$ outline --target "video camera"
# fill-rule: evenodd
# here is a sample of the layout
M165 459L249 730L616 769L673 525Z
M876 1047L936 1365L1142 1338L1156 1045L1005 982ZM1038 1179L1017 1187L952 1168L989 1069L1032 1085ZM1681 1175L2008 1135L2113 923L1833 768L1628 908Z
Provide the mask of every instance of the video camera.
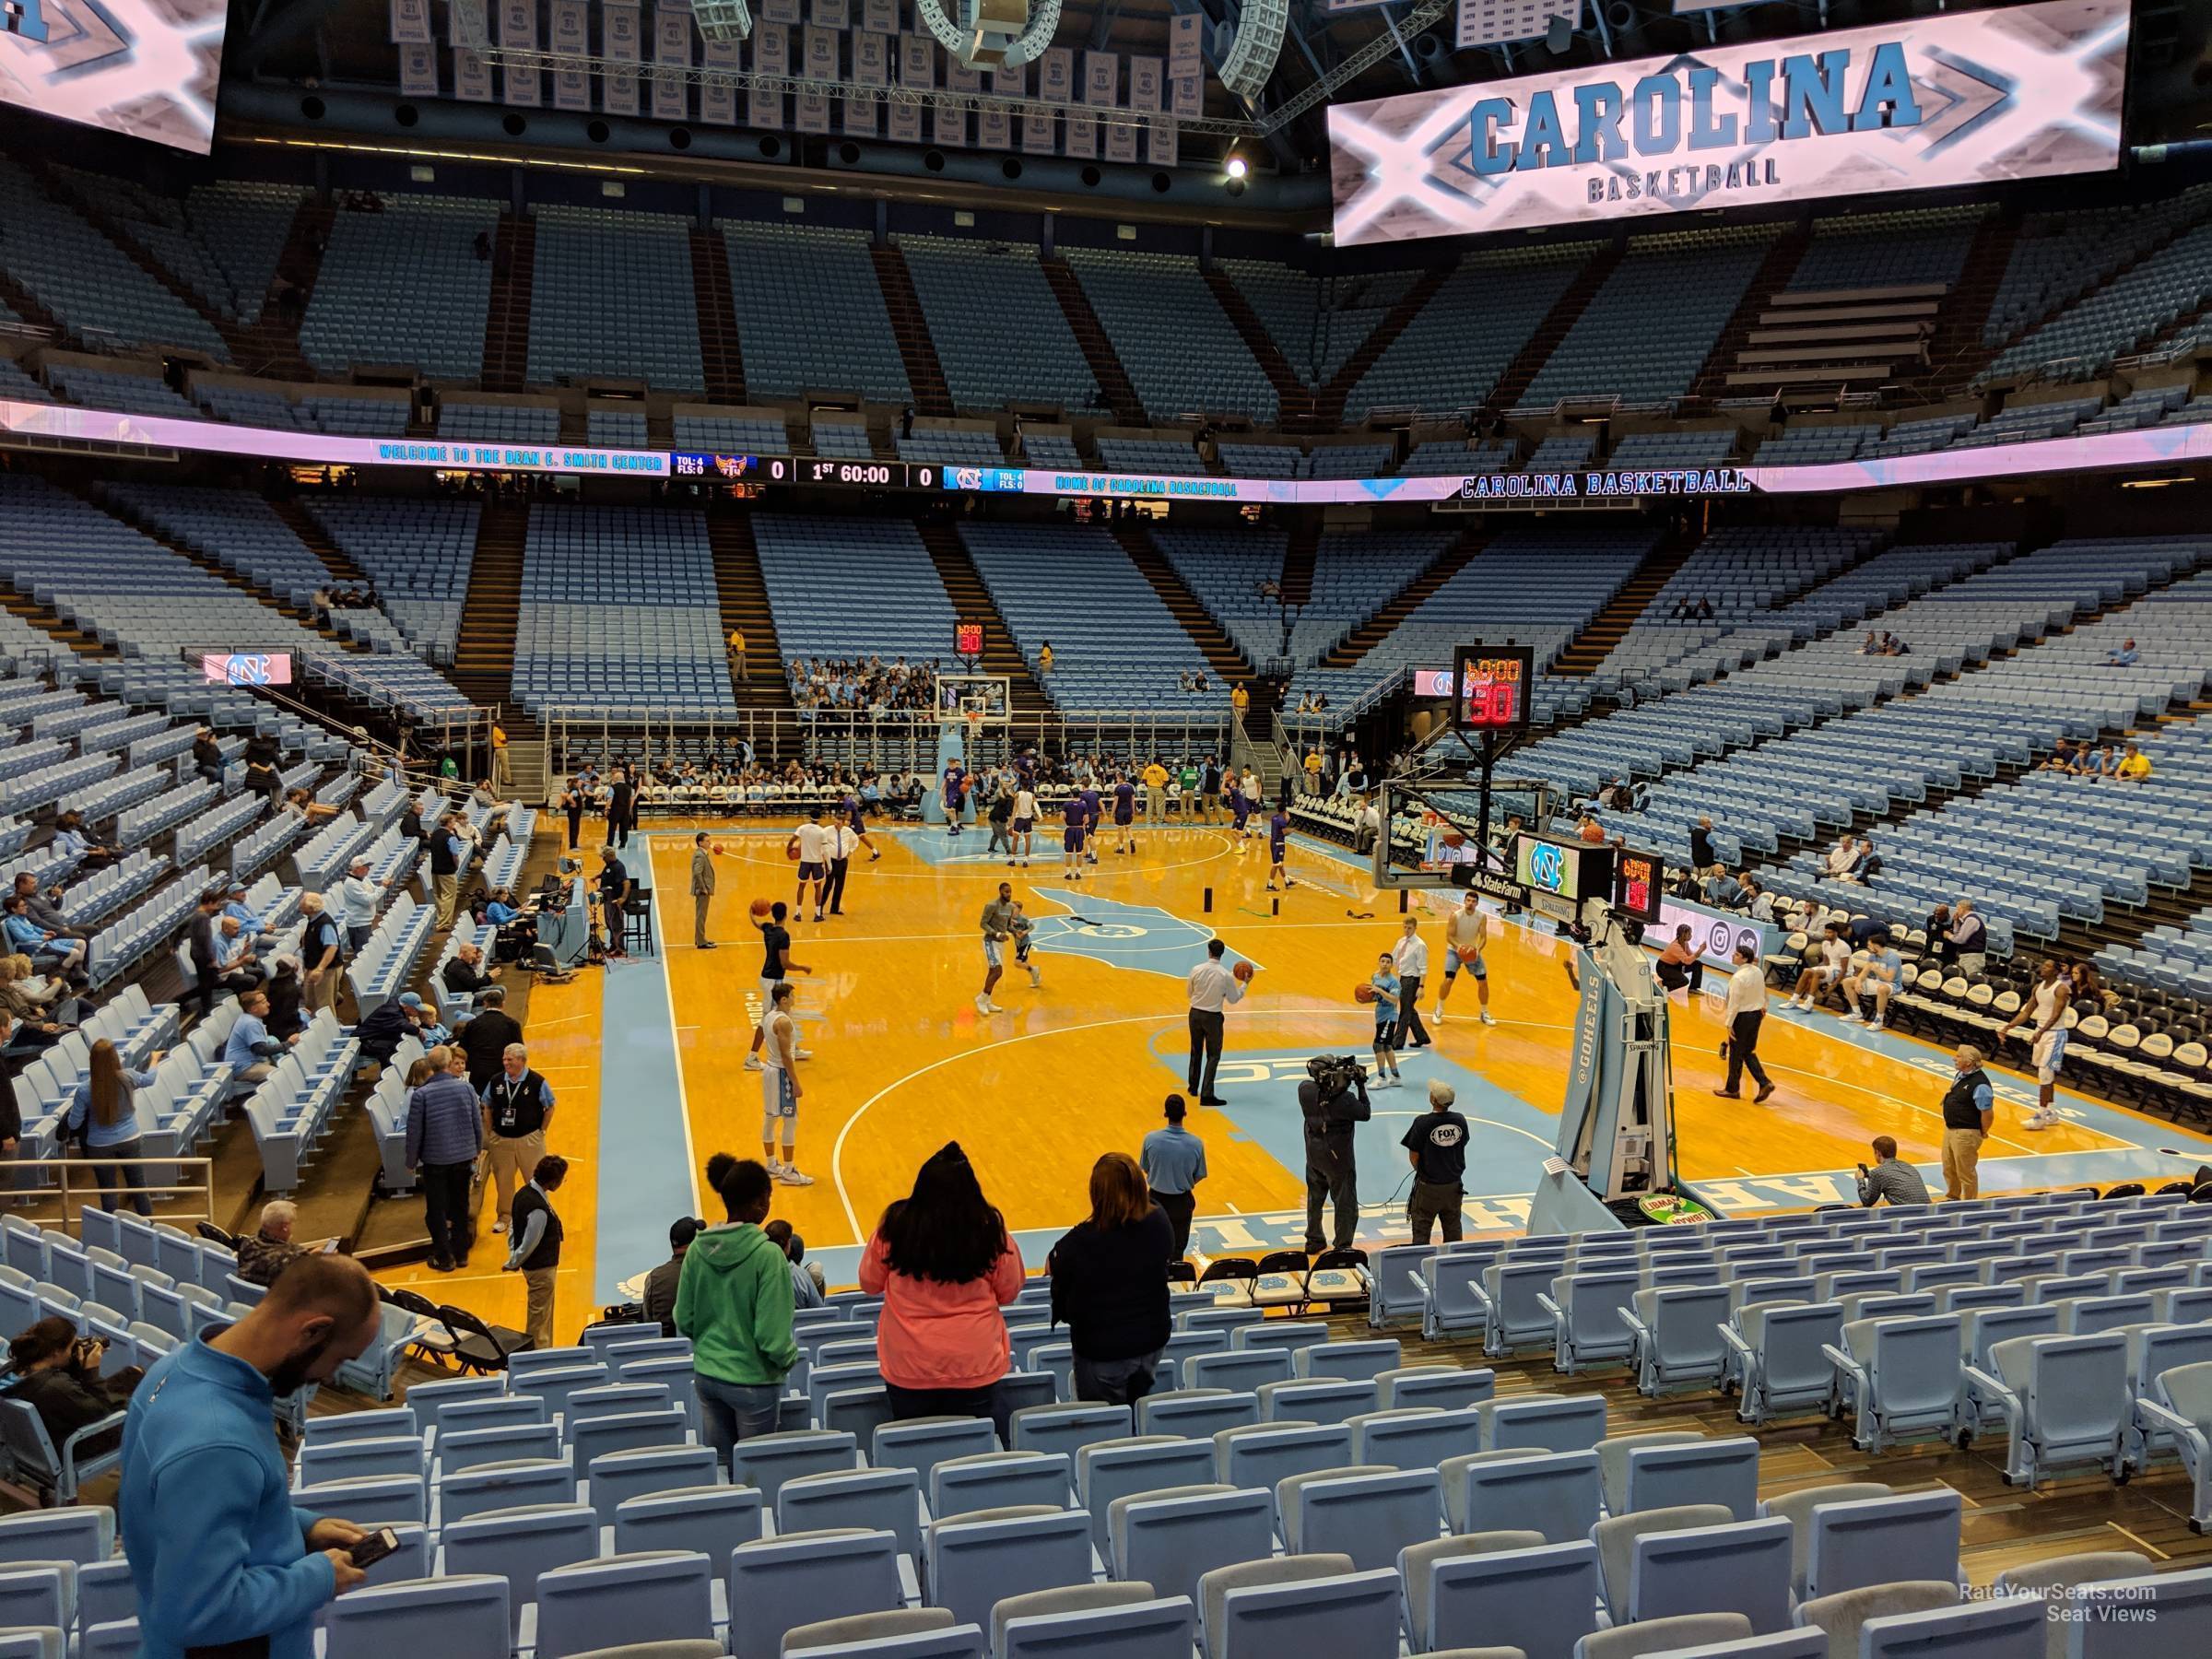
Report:
M1363 1102L1367 1098L1368 1070L1355 1054L1315 1055L1307 1062L1307 1071L1324 1102L1348 1091L1355 1091Z

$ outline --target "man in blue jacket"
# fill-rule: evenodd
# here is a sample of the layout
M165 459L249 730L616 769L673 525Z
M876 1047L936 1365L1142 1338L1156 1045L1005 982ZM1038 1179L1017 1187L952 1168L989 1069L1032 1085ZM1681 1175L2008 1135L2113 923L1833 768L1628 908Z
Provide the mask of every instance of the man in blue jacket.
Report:
M370 1275L349 1256L312 1253L295 1262L252 1311L235 1324L204 1333L154 1364L135 1394L124 1426L120 1506L124 1544L138 1600L142 1659L181 1659L192 1650L257 1651L270 1659L312 1659L315 1610L364 1580L347 1552L367 1535L359 1525L295 1508L273 1429L274 1401L310 1382L324 1382L368 1347L379 1331L379 1304Z

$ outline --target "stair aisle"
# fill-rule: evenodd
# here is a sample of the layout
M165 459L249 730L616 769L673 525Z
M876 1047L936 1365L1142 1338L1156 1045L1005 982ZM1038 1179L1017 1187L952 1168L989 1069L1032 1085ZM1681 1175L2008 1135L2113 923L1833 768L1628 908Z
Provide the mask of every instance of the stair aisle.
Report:
M1124 520L1114 524L1113 536L1206 658L1214 677L1233 685L1244 684L1251 693L1254 716L1262 714L1277 701L1276 687L1260 682L1255 666L1246 658L1154 544L1143 523Z
M1054 294L1116 422L1138 427L1146 423L1146 411L1073 269L1062 258L1040 259L1039 267Z
M1313 395L1314 429L1324 431L1341 430L1347 399L1375 363L1423 309L1451 275L1453 265L1449 261L1436 261L1424 269L1396 304L1382 318L1341 367L1331 382Z
M982 624L985 648L977 665L977 672L1008 677L1011 709L1016 717L1041 716L1050 712L1053 704L1027 665L951 521L931 517L918 522L917 530L959 620Z
M895 242L884 241L872 244L869 251L912 394L915 412L928 417L950 417L957 412L908 264Z
M487 312L483 351L482 389L488 392L522 393L526 380L535 261L535 220L526 216L502 215L494 240L492 288Z
M1352 666L1463 567L1482 546L1483 536L1471 530L1463 532L1458 539L1392 599L1323 657L1319 665L1324 667Z
M1525 344L1509 364L1487 401L1490 407L1505 411L1514 408L1553 351L1565 337L1625 254L1625 238L1607 244L1588 259Z
M725 641L733 630L743 633L747 646L747 674L742 681L732 676L733 691L740 709L784 713L795 712L754 535L750 510L735 502L717 500L708 507L707 527L717 589L722 635ZM770 747L756 740L756 751L764 755Z
M1313 420L1315 394L1300 380L1293 367L1244 296L1227 274L1210 264L1202 272L1203 280L1277 394L1279 408L1278 426L1285 431L1318 429Z
M512 699L512 677L528 519L526 504L488 495L479 514L477 542L452 677L463 692L480 707L502 709L502 724L512 740L535 741L541 730Z
M1547 672L1568 677L1588 677L1642 615L1649 603L1696 547L1698 537L1693 532L1678 531L1663 541L1605 605Z
M726 244L720 236L696 227L688 233L697 317L708 398L718 403L743 405L747 399L740 337L736 323Z

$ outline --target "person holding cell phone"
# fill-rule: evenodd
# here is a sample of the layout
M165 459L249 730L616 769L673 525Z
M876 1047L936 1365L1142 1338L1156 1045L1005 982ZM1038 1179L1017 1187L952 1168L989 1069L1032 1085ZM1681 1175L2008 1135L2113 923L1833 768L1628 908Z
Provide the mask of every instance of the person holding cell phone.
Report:
M292 1263L253 1308L235 1323L204 1331L152 1366L133 1396L124 1431L119 1523L138 1602L142 1659L181 1659L198 1649L257 1653L268 1659L313 1659L317 1609L365 1580L355 1553L371 1535L361 1525L295 1507L284 1459L270 1428L274 1402L311 1382L325 1382L372 1343L380 1327L380 1304L370 1274L349 1256L312 1253Z

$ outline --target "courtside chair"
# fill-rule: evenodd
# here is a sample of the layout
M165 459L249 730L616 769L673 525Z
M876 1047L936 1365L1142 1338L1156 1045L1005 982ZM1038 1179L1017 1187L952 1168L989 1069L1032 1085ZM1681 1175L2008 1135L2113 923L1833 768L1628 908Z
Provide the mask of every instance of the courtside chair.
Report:
M379 1587L365 1585L333 1602L326 1612L324 1659L387 1659L394 1653L436 1653L491 1658L512 1645L507 1582L488 1574L410 1581Z
M1194 1594L1200 1578L1216 1567L1271 1558L1274 1546L1274 1499L1266 1491L1205 1483L1132 1495L1114 1500L1108 1512L1108 1548L1103 1552L1109 1577L1124 1582L1139 1582L1180 1594Z
M900 1552L919 1563L923 1543L919 1477L912 1468L891 1466L802 1477L785 1481L778 1493L775 1511L778 1534L847 1528L891 1532L898 1540Z

